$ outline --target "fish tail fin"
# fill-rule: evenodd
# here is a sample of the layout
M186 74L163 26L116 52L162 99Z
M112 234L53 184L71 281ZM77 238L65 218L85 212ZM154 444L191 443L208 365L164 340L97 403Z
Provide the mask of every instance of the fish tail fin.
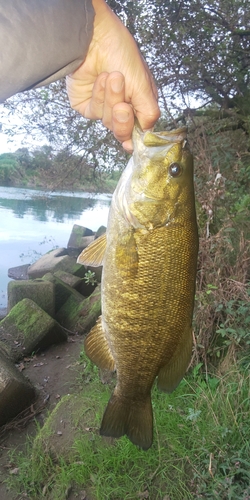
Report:
M114 392L109 401L104 413L101 425L100 432L101 435L111 437L118 438L124 435L127 435L131 442L146 451L152 445L153 437L153 417L151 399L150 394L139 400L134 401L124 397L116 395Z

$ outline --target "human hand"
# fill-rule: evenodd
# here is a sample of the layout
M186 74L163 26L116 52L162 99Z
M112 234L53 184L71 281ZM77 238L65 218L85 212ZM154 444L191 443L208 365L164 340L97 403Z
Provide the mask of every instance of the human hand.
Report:
M96 13L94 24L94 32L85 61L76 71L67 77L67 89L71 106L82 114L85 118L96 119L101 119L103 124L111 130L127 151L131 152L133 148L131 137L134 124L134 116L136 115L142 129L146 130L152 128L160 115L157 99L157 90L154 84L152 76L136 45L135 41L126 28L103 0L91 0Z

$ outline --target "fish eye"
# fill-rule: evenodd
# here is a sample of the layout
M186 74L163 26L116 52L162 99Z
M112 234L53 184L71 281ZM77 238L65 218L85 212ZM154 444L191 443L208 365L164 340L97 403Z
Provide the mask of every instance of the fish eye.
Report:
M171 176L175 178L176 177L180 176L182 172L182 169L180 164L178 163L174 163L170 164L169 168L169 172Z

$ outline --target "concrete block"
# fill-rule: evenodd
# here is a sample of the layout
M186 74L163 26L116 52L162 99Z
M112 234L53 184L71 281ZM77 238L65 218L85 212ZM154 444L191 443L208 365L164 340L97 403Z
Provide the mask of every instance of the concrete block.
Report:
M28 269L30 266L30 264L26 264L24 265L18 266L11 268L8 269L8 277L12 279L19 280L28 280Z
M25 281L12 281L8 283L8 311L10 311L17 303L26 298L33 300L38 306L50 315L54 317L55 309L55 304L54 285L50 282L46 282L42 280L27 280Z
M48 273L43 277L43 281L50 281L53 283L55 292L55 315L69 298L72 295L74 295L77 301L81 302L84 298L82 294L73 288L58 277L57 273L54 274ZM82 279L73 275L71 275L77 282L81 282ZM69 273L64 273L67 274Z
M81 278L79 277L63 271L58 271L54 274L55 278L59 279L66 284L74 289L85 297L87 297L93 292L94 288L92 284L88 284L85 279L85 277Z
M31 404L35 396L35 390L28 380L28 379L23 376L8 357L7 358L1 350L0 352L0 426L3 425L16 416L27 407Z
M101 313L101 292L100 285L98 285L89 297L81 301L77 301L76 296L71 295L69 298L58 312L56 316L56 320L64 327L69 330L75 333L82 334L87 333L94 325L97 319Z
M58 278L65 283L71 287L75 289L77 289L78 285L81 284L82 280L83 279L79 277L67 272L59 270L54 273L54 276Z
M78 256L81 251L85 248L94 240L95 236L93 231L80 225L74 224L67 246L68 252L71 256L72 255Z
M17 361L23 357L39 350L44 349L53 344L59 343L67 339L67 334L56 321L52 318L35 303L29 299L24 299L14 306L9 313L0 323L0 340L6 345L11 357L13 361Z
M67 249L63 248L60 248L47 253L43 256L37 261L29 267L28 272L29 278L34 279L43 277L46 273L50 272L54 273L58 270L62 270L80 276L84 275L84 267L76 263L76 258L68 255Z

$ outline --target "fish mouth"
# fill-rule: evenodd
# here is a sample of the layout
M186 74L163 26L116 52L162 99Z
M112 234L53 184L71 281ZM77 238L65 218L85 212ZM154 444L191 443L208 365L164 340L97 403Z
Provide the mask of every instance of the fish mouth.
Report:
M187 127L180 128L167 131L154 132L148 131L144 132L142 136L143 144L147 147L153 147L158 146L171 145L175 143L181 143L187 140Z

